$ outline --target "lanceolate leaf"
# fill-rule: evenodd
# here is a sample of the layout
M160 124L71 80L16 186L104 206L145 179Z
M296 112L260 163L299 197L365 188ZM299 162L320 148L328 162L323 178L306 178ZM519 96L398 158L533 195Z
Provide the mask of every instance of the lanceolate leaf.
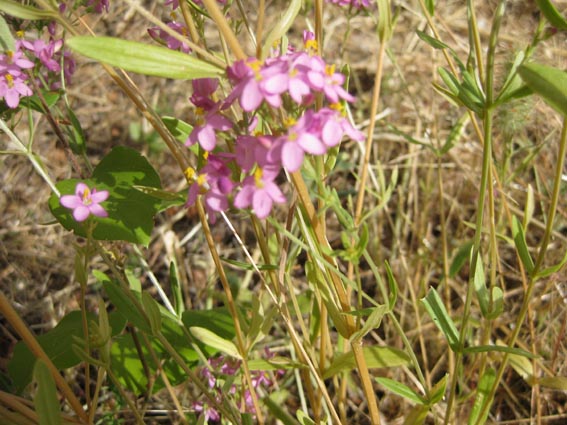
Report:
M480 417L480 413L484 405L488 400L488 395L493 384L496 378L495 370L489 368L485 372L481 378L477 389L477 393L474 404L468 423L471 424L484 423L489 412L489 409L484 409L485 413L483 417Z
M39 425L55 425L62 424L60 408L55 382L48 368L43 360L39 359L36 363L34 369L34 378L38 385L37 392L34 398L34 405L39 417Z
M187 54L163 47L110 37L87 37L79 36L67 40L66 45L78 53L104 63L137 73L175 79L188 79L214 77L222 74L223 70Z
M54 19L57 17L54 13L45 11L29 6L24 5L10 0L0 0L0 11L7 13L7 14L21 19L28 20Z
M433 320L436 325L443 333L447 339L450 347L455 351L457 351L459 347L459 335L455 325L448 313L440 297L435 289L431 288L426 297L421 300L425 307L429 315Z
M524 65L519 68L519 74L526 84L535 92L541 96L546 102L563 116L567 116L567 72L551 67L534 63Z
M369 368L379 368L396 367L409 364L409 357L404 351L390 347L372 346L363 347L363 354ZM355 369L356 367L356 362L352 351L337 356L330 366L325 372L323 378L326 379L333 376L338 373Z
M535 0L539 8L551 25L558 29L567 30L567 20L561 14L554 6L550 0Z
M411 401L417 404L424 404L424 398L416 392L404 384L394 380L388 378L380 377L376 377L376 381L383 386L394 393Z

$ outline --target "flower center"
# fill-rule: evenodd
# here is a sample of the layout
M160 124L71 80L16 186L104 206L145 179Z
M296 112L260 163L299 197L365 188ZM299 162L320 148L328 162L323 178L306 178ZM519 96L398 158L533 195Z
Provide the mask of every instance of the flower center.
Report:
M9 88L13 88L14 84L13 77L11 74L6 74L4 77L6 81Z
M254 173L254 175L255 183L256 187L260 189L264 187L264 184L262 180L263 172L262 168L261 167L257 167Z
M92 204L91 193L89 189L87 188L86 187L82 195L82 199L83 205L87 206Z
M329 76L333 76L335 73L335 66L334 64L332 65L326 65L325 69L325 73Z

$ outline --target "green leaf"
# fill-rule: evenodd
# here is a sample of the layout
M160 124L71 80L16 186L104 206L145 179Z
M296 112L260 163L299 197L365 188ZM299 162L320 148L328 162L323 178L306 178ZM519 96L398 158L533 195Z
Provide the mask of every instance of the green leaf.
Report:
M0 15L0 47L2 52L8 51L15 51L15 40L9 27L2 15Z
M434 14L435 8L435 4L434 0L425 0L425 4L428 12L432 17Z
M193 336L204 344L219 350L223 353L240 360L241 356L235 344L231 341L223 338L205 328L204 328L194 326L189 328L190 331Z
M299 421L301 424L302 425L316 425L315 421L312 420L306 413L301 410L297 410L296 412L296 416Z
M503 309L504 301L503 292L500 287L494 286L491 290L491 306L488 313L487 318L493 320L497 318L502 313Z
M33 371L34 379L37 383L38 387L34 399L34 406L38 416L40 425L55 425L62 424L61 414L59 400L54 379L44 361L38 358Z
M567 377L561 376L557 376L553 377L543 377L538 379L537 381L540 385L545 387L562 391L567 391Z
M117 283L113 282L107 278L102 281L104 290L112 303L123 317L139 329L146 332L151 333L151 328L148 321L132 299L125 291L127 290ZM138 293L135 297L141 297Z
M534 264L531 256L528 249L525 238L524 231L518 219L514 215L512 222L512 233L515 245L518 253L522 262L528 273L532 272L534 268Z
M448 45L437 39L431 36L430 36L424 32L416 29L416 33L420 39L435 49L448 49L449 47Z
M467 354L485 352L503 352L515 355L533 359L539 357L527 351L517 348L499 345L482 345L478 346L467 347L463 349L463 353Z
M404 366L410 363L409 356L403 351L392 347L374 346L365 346L363 349L363 354L369 369L376 368L384 368ZM352 351L338 355L329 367L325 372L323 378L327 379L343 371L349 371L356 368L356 362Z
M524 81L533 91L541 96L551 107L564 116L567 116L567 72L541 64L532 63L519 67L519 74Z
M391 268L388 262L385 260L385 266L387 274L389 286L388 305L390 311L394 310L397 299L398 293L398 285Z
M267 36L262 49L262 58L265 58L274 44L276 42L284 36L294 22L296 17L301 9L302 4L302 0L291 0L287 9L276 22L274 26Z
M452 279L455 277L470 258L471 250L473 246L473 241L468 241L461 246L458 250L453 259L450 266L449 275Z
M429 393L429 397L428 402L429 405L433 405L437 403L442 400L445 394L447 383L448 378L449 374L445 374L432 388Z
M51 12L44 11L33 7L24 5L10 0L2 0L0 3L0 11L4 12L7 14L20 19L29 20L56 19L57 15L55 13Z
M183 121L173 117L166 116L161 117L164 124L176 139L182 143L185 143L193 130L193 127L189 124Z
M144 310L147 316L149 321L152 334L156 335L161 329L161 315L159 306L155 300L151 296L147 291L143 291L141 299Z
M255 267L251 264L246 262L242 262L237 260L231 259L224 257L220 257L222 261L226 263L236 267L242 270L254 271ZM262 264L256 264L257 270L278 270L278 265Z
M86 150L86 138L80 122L71 108L67 106L67 114L71 123L71 137L69 143L71 150L76 154L81 155L85 154Z
M429 315L437 326L447 338L449 345L453 351L457 352L459 349L459 335L456 327L453 321L449 315L445 307L441 298L435 289L431 288L426 296L421 299Z
M385 43L391 38L393 29L392 22L391 7L390 0L377 0L378 12L378 21L377 30L379 38L381 43Z
M550 0L536 0L536 2L543 15L544 15L551 25L558 29L563 30L567 30L567 20L561 14L554 6Z
M182 321L187 328L195 326L205 328L225 339L230 339L234 338L236 334L232 317L226 308L216 308L208 310L188 310L183 313L182 317Z
M213 77L221 75L224 71L208 63L187 54L164 47L149 45L137 42L110 37L98 37L78 36L67 40L66 45L78 53L101 62L130 71L142 74L175 79L189 79Z
M57 369L66 369L77 365L80 361L73 351L72 346L75 342L74 338L77 337L83 338L82 313L78 310L69 313L52 329L36 338L38 342ZM22 392L32 379L32 366L35 362L35 358L33 354L24 343L20 341L16 345L11 359L8 365L8 372L13 382L16 394ZM125 322L121 316L116 313L110 313L109 318L113 336L121 332L125 325ZM86 316L88 321L96 319L94 315L90 313Z
M377 307L372 308L372 311L361 329L353 333L350 338L349 338L351 342L356 341L361 339L370 332L375 329L379 328L383 317L389 310L388 306L384 305L380 305Z
M248 361L249 369L255 371L268 371L288 369L304 369L308 367L305 364L297 361L293 361L286 357L276 357L278 356L267 359L253 359Z
M482 316L486 318L488 316L489 310L490 299L488 290L486 286L485 278L484 269L482 262L482 257L480 253L477 253L477 258L476 258L474 274L473 279L474 286ZM471 260L472 263L472 257Z
M480 413L485 403L489 402L488 396L496 378L495 371L491 368L487 368L484 373L480 380L478 385L476 397L468 423L470 425L481 423L481 424L485 422L488 414L490 409L484 409L485 413L481 419Z
M567 262L567 251L566 251L563 258L562 259L559 263L555 265L545 269L537 273L536 277L538 278L542 278L547 277L553 274L558 272Z
M102 218L90 216L89 220L96 220L96 226L93 232L93 237L98 240L122 240L148 246L154 224L153 217L159 211L160 201L136 189L136 185L158 188L162 187L159 177L147 160L136 151L129 148L118 146L102 159L94 171L91 179L81 180L91 188L99 190L108 190L110 194L109 199L102 204L108 213L108 217ZM51 211L57 220L68 230L72 230L79 236L86 237L86 223L78 223L73 219L71 210L61 206L57 195L52 195L49 201ZM62 194L73 194L79 180L75 179L60 181L56 186Z
M394 380L388 378L380 377L376 377L375 380L380 384L385 387L392 392L417 404L421 405L425 404L424 398L416 392L404 384Z
M38 95L34 93L34 95L26 97L21 98L20 103L21 106L30 108L38 112L42 113L46 112L40 99ZM60 98L62 94L58 91L53 91L41 90L41 93L48 107L50 108L55 105Z
M468 122L470 118L469 113L464 113L457 121L451 130L444 144L439 151L439 154L442 155L448 152L459 140L462 136L464 129Z
M261 400L266 406L274 419L278 419L282 424L287 425L299 425L298 421L287 413L287 411L283 409L283 404L272 399L271 395L266 397Z

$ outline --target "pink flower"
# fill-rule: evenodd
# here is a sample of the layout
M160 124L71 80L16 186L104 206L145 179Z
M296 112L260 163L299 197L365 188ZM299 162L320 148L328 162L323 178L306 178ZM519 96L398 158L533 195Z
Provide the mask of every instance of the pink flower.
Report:
M58 60L54 59L54 54L60 51L63 44L63 40L51 40L47 45L43 39L38 39L32 42L24 40L21 42L22 46L32 52L39 59L45 67L51 71L56 72L60 72L60 66Z
M253 176L246 177L242 183L242 187L234 199L234 207L242 209L252 206L252 210L257 217L261 219L266 218L270 213L274 202L277 203L286 203L286 198L274 181L277 175L279 170L274 167L268 167L262 168L258 166Z
M24 75L14 76L9 73L0 76L0 99L4 98L7 106L13 109L19 105L20 97L25 96L31 96L33 93L31 89L25 84Z
M198 121L185 143L187 146L191 146L198 142L203 149L207 151L212 151L216 146L216 131L227 131L232 128L233 124L230 120L215 110L211 110L203 117L205 111L201 108L197 108L196 112L199 117Z
M179 50L185 53L189 53L191 51L190 47L186 44L181 42L176 38L173 37L159 27L153 27L148 29L148 33L154 40L162 42L166 44L169 49L175 50ZM187 35L187 30L186 26L177 22L173 21L166 24L169 27L178 33L185 36Z
M25 57L21 51L12 51L8 50L3 54L0 55L0 74L9 74L15 77L17 77L24 74L23 69L30 69L34 67L34 63Z
M190 101L196 106L201 108L206 111L212 110L218 104L211 97L217 89L219 84L218 79L212 78L201 78L192 80L193 92L192 96L190 97Z
M77 184L75 191L75 195L67 195L61 196L60 201L61 205L65 207L73 210L73 216L76 221L81 222L86 220L90 214L92 214L98 217L107 217L108 215L107 211L99 204L109 198L109 192L105 190L97 192L94 187L91 191L86 184L81 182Z
M315 90L323 92L328 100L332 103L337 103L339 99L343 99L349 102L353 102L356 99L346 91L342 86L345 80L345 76L339 72L335 72L335 65L327 65L319 56L312 56L308 65L310 69L307 73L307 78L311 87Z

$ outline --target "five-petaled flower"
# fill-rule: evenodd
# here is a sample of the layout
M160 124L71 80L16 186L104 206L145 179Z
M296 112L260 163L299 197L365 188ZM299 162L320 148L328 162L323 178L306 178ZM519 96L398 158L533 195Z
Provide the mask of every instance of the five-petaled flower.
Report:
M61 196L60 201L61 205L65 207L73 210L73 217L77 222L81 222L87 219L90 214L92 214L98 217L107 217L108 215L107 211L99 204L109 198L109 192L105 190L101 191L97 191L94 187L92 190L84 183L81 182L77 184L74 195L67 195Z

